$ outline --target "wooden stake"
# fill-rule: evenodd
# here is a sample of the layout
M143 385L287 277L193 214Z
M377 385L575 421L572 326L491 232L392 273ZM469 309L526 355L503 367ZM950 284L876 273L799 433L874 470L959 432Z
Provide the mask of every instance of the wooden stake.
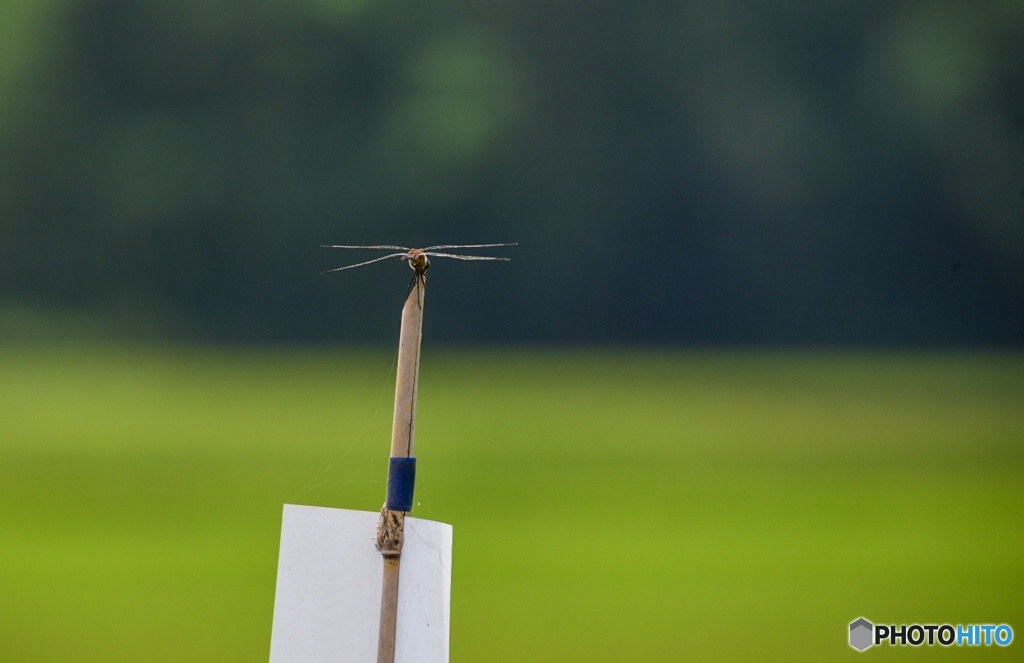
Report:
M414 427L420 356L423 308L426 278L418 272L415 277L416 281L411 289L403 309L397 369L395 404L391 448L391 457L409 457L413 455Z
M397 371L395 404L390 457L411 457L413 453L416 405L422 328L422 320L426 277L418 270L403 309ZM401 550L403 542L405 512L389 510L386 505L382 510L377 532L377 547L384 557L382 593L377 663L394 663Z

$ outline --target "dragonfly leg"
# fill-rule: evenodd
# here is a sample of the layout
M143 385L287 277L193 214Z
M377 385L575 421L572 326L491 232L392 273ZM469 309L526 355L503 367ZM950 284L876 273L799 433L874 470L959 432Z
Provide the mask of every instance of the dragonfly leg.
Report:
M417 302L419 303L422 298L418 291L421 286L424 285L427 278L425 272L416 271L414 274L407 289L406 298L416 289L417 291Z

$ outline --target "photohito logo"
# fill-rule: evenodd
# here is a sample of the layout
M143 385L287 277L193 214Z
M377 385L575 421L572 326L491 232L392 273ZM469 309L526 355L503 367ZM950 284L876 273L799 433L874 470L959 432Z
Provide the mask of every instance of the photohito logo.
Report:
M923 644L947 646L1009 646L1013 640L1013 629L1007 624L994 625L990 624L951 625L947 624L876 625L862 617L849 624L849 645L859 651L863 651L874 645L888 644L892 646L919 646Z

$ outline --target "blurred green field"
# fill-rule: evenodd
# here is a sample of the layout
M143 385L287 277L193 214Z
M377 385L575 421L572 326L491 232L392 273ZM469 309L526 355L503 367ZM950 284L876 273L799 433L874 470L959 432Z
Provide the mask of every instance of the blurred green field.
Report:
M848 623L861 615L880 623L1008 623L1024 635L1024 357L1016 354L436 351L427 347L423 360L416 449L420 462L415 515L455 525L452 631L452 661L828 660L849 655L907 661L938 653L928 647L853 651L846 643ZM255 662L268 658L282 503L377 510L382 502L389 440L394 357L386 352L5 346L0 358L0 661ZM977 648L950 651L957 659L1014 653Z

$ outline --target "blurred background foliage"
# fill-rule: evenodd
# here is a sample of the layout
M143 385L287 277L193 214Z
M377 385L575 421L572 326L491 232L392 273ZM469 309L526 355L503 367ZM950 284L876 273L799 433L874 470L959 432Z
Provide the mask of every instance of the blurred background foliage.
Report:
M451 341L914 345L1019 344L1024 338L1024 7L1017 0L867 2L657 1L631 6L564 1L406 3L359 0L246 1L6 0L0 10L0 335L7 338L60 336L272 342L389 340L406 278L393 263L321 278L318 271L369 257L318 248L325 243L433 244L520 241L510 265L458 264L435 267L432 309Z

